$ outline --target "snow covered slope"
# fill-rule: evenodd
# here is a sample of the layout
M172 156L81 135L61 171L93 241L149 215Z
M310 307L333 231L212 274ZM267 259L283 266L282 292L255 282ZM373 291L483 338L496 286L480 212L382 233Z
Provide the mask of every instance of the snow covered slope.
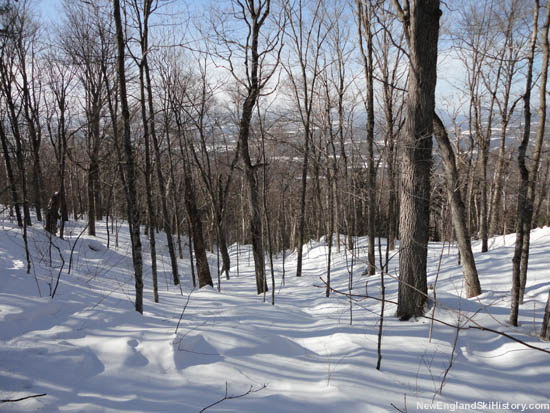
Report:
M380 302L359 297L352 302L347 297L334 293L327 299L321 277L326 277L326 247L324 243L311 243L305 248L304 277L294 278L295 256L286 257L286 281L282 284L282 256L275 260L276 306L256 295L251 252L241 246L237 278L237 247L232 248L232 279L222 279L221 292L214 289L192 290L188 256L180 260L183 288L171 286L169 258L162 235L159 268L160 304L153 304L149 261L146 253L146 285L143 317L133 310L134 289L127 230L122 226L118 248L114 248L114 237L111 233L109 249L103 223L97 238L83 236L77 241L83 223L71 223L67 240L54 239L55 246L50 248L47 235L36 225L28 232L33 262L31 273L27 275L20 231L5 219L0 224L0 398L12 400L34 395L46 395L0 405L0 411L149 412L197 412L213 404L207 411L256 412L346 412L472 410L471 402L478 411L521 411L522 403L533 411L548 411L550 400L550 354L538 351L491 332L470 329L458 330L436 322L429 341L430 319L400 322L393 317L396 305L386 304L381 371L375 370ZM474 299L464 299L462 273L456 262L456 248L433 243L429 253L429 283L435 286L437 297L436 318L450 325L479 325L501 331L548 351L550 346L536 338L550 282L550 227L533 231L530 269L525 303L521 308L519 329L507 325L514 236L493 238L490 253L475 253L484 294ZM366 240L361 239L353 268L353 294L379 295L379 277L362 277ZM332 276L334 289L347 292L353 256L343 250L334 256ZM386 282L388 300L397 300L396 270L398 258L393 256ZM60 273L60 281L53 301L49 296ZM214 275L217 261L211 256L211 268ZM436 284L436 273L441 256L441 268ZM67 273L73 246L71 272Z

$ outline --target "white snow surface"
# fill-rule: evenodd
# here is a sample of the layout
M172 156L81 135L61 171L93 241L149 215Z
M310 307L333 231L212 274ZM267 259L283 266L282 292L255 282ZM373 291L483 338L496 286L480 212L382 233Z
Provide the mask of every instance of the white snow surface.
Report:
M257 295L250 247L231 246L231 280L222 276L220 293L216 288L192 289L188 254L179 260L182 287L173 286L165 236L158 233L160 304L153 303L149 248L142 234L145 263L144 315L134 312L134 284L127 228L122 225L117 248L111 232L108 247L104 221L99 223L97 237L80 236L84 222L68 223L66 239L53 238L53 248L39 223L28 229L32 271L27 274L21 231L5 216L0 224L0 399L12 399L41 394L45 396L0 404L0 411L93 412L197 412L218 401L208 412L320 412L453 411L550 411L550 354L530 348L495 333L473 329L460 329L455 348L456 328L436 322L429 340L430 320L426 318L402 322L395 319L396 304L386 304L383 330L381 371L376 370L380 301L363 298L368 280L368 295L380 297L380 276L363 277L367 240L358 238L356 254L333 248L332 287L342 292L348 292L352 258L354 262L352 292L358 296L351 302L346 296L334 293L327 299L321 278L326 279L327 249L324 239L304 246L304 276L295 278L296 253L286 256L284 286L282 282L283 255L275 257L276 303L272 307L270 291L265 299ZM489 252L481 255L478 242L474 246L483 294L473 299L464 298L464 282L455 247L433 242L429 248L428 283L435 286L437 303L434 317L450 325L481 326L501 331L541 349L550 350L550 344L537 338L550 282L550 228L533 230L526 298L520 312L520 327L514 328L507 323L510 308L511 268L515 234L492 239ZM391 255L390 275L386 277L386 299L397 302L397 255ZM216 284L216 255L208 255ZM61 278L54 299L49 296L59 274ZM67 268L74 247L70 274Z

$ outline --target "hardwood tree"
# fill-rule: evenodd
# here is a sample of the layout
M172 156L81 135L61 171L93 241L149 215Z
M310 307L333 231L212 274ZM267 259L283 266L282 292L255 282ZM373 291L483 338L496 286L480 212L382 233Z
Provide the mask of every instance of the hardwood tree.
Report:
M283 67L287 75L290 91L298 112L301 125L303 129L303 154L298 225L297 258L296 277L302 276L303 246L305 241L306 221L306 201L309 164L313 135L313 118L314 102L316 98L315 91L319 77L322 70L320 58L323 45L330 30L325 24L325 17L324 2L319 0L308 2L301 0L294 2L284 1L285 24L283 28L285 35L289 40L290 45L287 49L289 53ZM320 190L316 193L320 196Z
M238 140L239 156L248 187L248 203L250 215L250 229L255 267L257 293L261 294L267 291L267 284L265 274L265 257L263 243L263 229L260 194L260 189L258 183L258 164L253 163L249 146L251 123L255 105L267 84L275 73L279 62L280 46L280 32L276 31L272 34L262 32L262 29L267 30L267 19L271 12L271 0L232 0L229 15L238 22L244 25L245 33L244 39L231 39L225 27L225 16L215 22L213 28L216 34L216 39L220 46L214 53L224 61L229 72L240 86L244 94L239 124ZM237 59L241 59L242 66L236 67Z
M59 35L61 47L67 59L77 70L77 77L81 85L82 91L80 102L86 122L82 125L86 144L84 151L77 148L69 150L68 154L72 162L86 173L88 234L96 236L96 221L103 218L101 174L101 167L102 151L106 135L105 131L104 112L107 105L107 98L106 77L111 75L102 69L106 62L112 61L114 54L114 39L111 33L112 23L104 2L86 3L67 3L65 5L67 18Z
M2 149L10 193L15 211L18 226L23 228L23 219L21 213L21 205L16 182L15 172L12 165L11 148L11 143L9 139L7 131L8 127L8 120L5 115L5 110L2 110L2 115L0 119L0 138L2 145ZM14 36L14 26L11 22L13 15L12 9L9 3L3 3L0 8L1 25L0 30L0 45L2 65L4 61L4 50L10 38ZM3 95L4 91L2 87L2 92L0 92L0 106L4 109L6 104Z
M494 13L495 2L493 0L486 2L468 1L460 11L458 28L454 37L459 58L465 67L466 75L466 93L469 98L468 121L469 154L466 165L467 174L467 189L465 190L466 218L471 234L475 229L482 241L482 251L486 252L488 248L487 207L487 167L493 112L495 101L495 95L491 95L491 103L486 102L486 92L483 87L483 81L482 72L487 70L488 51L493 43L490 27ZM479 206L478 214L474 215L472 209L475 200Z
M348 122L352 117L355 91L353 87L355 76L349 64L354 57L354 41L351 37L350 17L345 14L346 6L337 1L333 8L327 10L327 24L331 29L328 35L322 57L322 65L323 69L320 74L319 87L320 103L316 108L315 125L319 125L324 141L319 145L324 148L327 209L323 219L328 220L327 242L328 252L327 258L326 291L327 298L330 294L331 288L331 273L332 251L335 240L339 252L341 241L340 234L344 226L340 221L343 210L345 215L348 209L343 206L342 198L351 196L345 188L348 183L348 168L346 148L345 143L351 132Z
M518 152L518 164L520 175L517 203L516 232L516 240L513 259L512 290L512 298L510 314L510 324L518 326L519 306L522 302L526 283L529 254L530 234L533 215L536 184L544 136L546 119L546 90L549 59L549 45L550 7L547 7L547 13L543 24L541 28L543 52L540 86L539 117L535 145L531 156L532 160L529 165L527 154L531 131L531 93L533 81L533 70L537 40L539 33L539 22L540 0L535 0L533 15L533 28L529 48L525 91L523 96L524 112L524 125L522 138Z
M502 218L502 197L504 180L506 173L506 154L507 142L516 107L522 97L516 97L512 90L516 85L524 48L526 47L526 39L521 28L523 14L526 3L517 0L513 0L508 4L504 4L496 12L498 26L502 31L504 38L494 44L495 50L491 52L492 62L489 66L497 73L492 76L482 73L483 81L489 93L496 95L496 102L500 119L500 134L497 164L494 175L489 207L489 237L500 233ZM501 71L502 82L494 82L494 77Z
M531 229L536 210L535 206L535 202L537 195L537 183L543 150L547 116L547 98L548 72L550 60L550 45L549 41L550 21L550 0L549 0L546 6L546 15L542 26L540 30L541 35L542 51L541 68L539 84L539 96L538 121L535 140L535 144L532 153L528 178L527 193L527 200L528 208L525 209L526 215L520 219L529 223L528 226L529 230L522 234L524 238L522 248L520 272L520 291L519 302L523 304L528 269L529 251Z
M125 41L121 15L120 0L113 0L113 11L116 33L117 59L117 69L122 121L123 141L126 165L126 180L125 191L127 203L128 217L130 229L136 296L135 303L135 308L139 313L143 314L143 266L142 251L140 235L140 222L139 211L137 207L136 178L131 131L130 115L127 95L125 61Z
M481 293L481 288L476 267L471 245L471 239L466 220L465 207L461 195L459 177L454 152L443 123L437 114L434 112L434 133L444 165L447 184L447 193L451 204L452 214L452 222L460 253L466 287L466 296L469 298L477 296Z
M380 100L384 117L384 152L387 169L386 174L388 183L387 228L388 245L390 250L395 250L395 240L398 234L399 201L397 196L399 151L398 150L398 137L404 124L403 117L405 98L404 93L407 81L406 73L401 62L405 57L403 48L405 40L403 31L397 32L396 26L399 22L393 13L375 13L376 19L382 30L377 30L375 39L377 47L373 48L379 71L379 79L382 89Z
M71 131L71 103L70 95L75 87L75 83L76 71L64 58L61 53L52 52L47 55L46 79L48 84L48 94L50 98L44 98L44 104L46 108L46 126L50 143L53 149L55 158L57 162L57 170L58 184L56 192L58 193L61 213L61 220L59 237L63 239L65 222L68 221L67 190L67 151L69 142L77 130Z
M183 108L189 104L187 90L191 85L193 78L185 73L181 68L181 62L175 55L168 55L164 67L161 71L161 84L166 93L164 106L165 110L164 118L166 123L165 130L167 141L171 141L170 135L175 134L179 145L180 163L182 167L185 207L189 221L190 249L192 240L199 282L199 288L213 284L207 259L202 220L202 214L198 206L196 186L193 180L192 169L192 157L189 142L191 132L187 131L191 123L187 116L187 111ZM173 125L167 123L169 119L173 119ZM193 273L193 283L195 284L194 271ZM189 253L191 261L193 254Z
M375 258L375 251L376 189L376 175L374 155L374 129L375 125L374 104L374 51L373 32L371 23L374 19L376 5L370 0L356 0L357 16L359 31L359 42L366 82L366 92L365 107L367 115L367 183L368 205L368 264L367 271L368 275L374 275L376 271Z
M439 31L439 21L441 13L439 0L406 0L402 3L395 0L393 2L403 24L408 45L409 61L409 78L405 130L403 138L403 155L401 181L400 231L399 286L397 315L402 321L423 314L427 295L427 253L429 229L430 181L432 158L432 145L433 117L435 105L435 90L437 74L437 51Z
M163 220L163 225L166 236L172 271L173 281L175 285L179 285L179 280L178 265L172 233L172 228L168 205L165 176L162 170L163 160L161 156L161 147L157 133L157 129L150 67L148 56L151 52L149 44L149 22L153 13L158 7L158 1L146 0L140 5L138 0L134 0L133 4L138 24L139 42L141 54L139 61L140 75L140 89L142 93L142 108L145 136L151 138L153 146L155 158L156 174L160 190L161 209Z
M216 235L216 243L222 258L222 267L220 272L226 274L226 279L230 279L230 272L231 262L227 245L228 241L226 220L227 216L227 203L239 154L238 148L234 151L230 148L214 112L215 108L215 94L220 86L209 80L211 76L211 69L207 63L208 55L200 55L193 59L197 65L197 72L189 86L183 89L185 101L182 107L190 123L195 129L199 139L197 144L191 139L186 139L186 147L190 151L192 160L199 170L200 176L210 202ZM212 153L209 147L220 148L220 151L226 150L224 155L216 152ZM228 164L228 169L222 167L224 163Z
M2 36L0 52L0 90L3 100L5 119L8 123L2 127L3 147L5 142L4 154L8 148L8 135L12 136L15 143L15 157L18 175L14 175L14 182L19 179L22 195L23 220L24 236L26 241L26 227L32 225L30 214L26 168L24 132L21 127L22 121L21 116L23 104L15 84L20 68L18 64L18 51L19 38L25 35L24 19L20 17L22 12L19 7L13 5L5 8L3 19L9 30L6 36Z

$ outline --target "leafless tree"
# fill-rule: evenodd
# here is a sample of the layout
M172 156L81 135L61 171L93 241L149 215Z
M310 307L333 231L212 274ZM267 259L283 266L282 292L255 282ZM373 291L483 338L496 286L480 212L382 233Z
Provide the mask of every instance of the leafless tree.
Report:
M303 133L303 158L301 176L301 186L298 223L297 258L296 276L302 276L303 246L305 239L306 205L307 186L310 152L313 135L313 115L315 96L315 91L322 68L320 57L323 45L330 30L325 24L325 17L324 2L319 0L309 2L301 0L294 2L284 1L285 25L284 30L289 43L287 50L289 54L283 65L290 87L290 91L297 109Z
M240 117L238 137L239 156L248 187L248 200L250 215L250 228L255 266L257 293L261 294L268 290L265 275L265 260L263 244L263 231L260 194L258 182L258 165L252 162L249 146L251 122L255 106L259 97L269 81L275 73L279 62L281 32L276 30L270 34L267 30L268 17L272 11L272 5L270 0L232 0L230 10L223 16L215 21L213 26L219 46L214 52L224 63L225 67L242 89L244 96ZM245 31L244 38L231 38L225 22L225 18L231 18L230 23L238 23Z
M139 313L143 313L143 270L142 251L140 235L140 220L136 196L136 176L130 126L130 116L127 95L125 64L125 41L119 0L113 0L113 11L116 33L117 55L117 71L121 110L123 125L123 141L126 164L126 185L125 190L127 201L128 219L129 219L134 270L135 285L136 295L135 308Z
M471 239L466 220L465 207L461 195L458 170L457 170L454 152L443 123L437 114L434 113L434 134L444 163L447 186L447 193L450 200L452 212L452 221L459 249L461 255L466 287L466 296L469 298L477 296L481 293L481 288L476 267L471 245Z
M409 61L409 80L406 123L403 141L403 153L401 187L400 226L400 276L397 316L403 320L423 314L427 290L426 270L427 258L430 193L430 173L432 162L432 140L437 60L437 50L439 30L439 20L441 15L439 0L406 0L402 3L394 0L394 5L403 24L408 45Z

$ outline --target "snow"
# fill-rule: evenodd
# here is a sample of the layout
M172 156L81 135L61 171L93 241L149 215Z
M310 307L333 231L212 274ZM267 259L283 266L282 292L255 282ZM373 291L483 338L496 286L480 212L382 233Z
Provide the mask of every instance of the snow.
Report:
M0 399L12 399L47 393L43 396L0 405L1 411L146 412L196 412L224 398L234 396L211 407L206 411L259 412L362 412L458 410L499 411L524 411L549 411L550 396L550 355L490 332L473 329L460 329L453 356L456 329L436 322L429 341L430 319L423 318L402 323L394 317L395 305L386 304L381 371L376 371L379 301L358 298L351 304L346 296L334 293L327 299L321 277L325 278L327 248L324 240L309 243L304 249L303 278L294 277L296 254L287 255L285 285L281 283L282 256L276 257L276 306L256 294L250 248L240 246L239 274L237 278L236 246L231 247L232 280L222 279L221 292L211 288L192 290L188 256L179 261L183 282L181 290L171 284L170 265L164 239L159 235L159 305L152 301L149 254L145 254L145 295L143 316L133 310L134 287L127 228L122 225L116 249L112 232L108 249L104 222L98 225L98 237L80 236L84 222L70 223L65 241L54 237L50 255L49 239L38 223L28 230L33 265L28 275L21 232L4 216L0 228ZM429 245L429 282L437 292L436 318L451 325L476 325L499 330L537 347L550 351L550 344L537 339L549 285L550 228L533 230L528 286L518 329L507 324L514 235L493 238L490 251L481 255L479 243L473 244L484 293L475 299L464 299L462 271L457 264L456 247L436 243ZM363 295L367 284L369 295L380 296L379 276L362 277L367 240L359 238L353 276L353 294ZM347 293L352 254L343 247L340 253L333 250L332 284L335 289ZM386 277L387 299L397 301L397 255L390 262L390 276ZM49 297L60 273L60 281L54 300ZM211 270L215 275L217 259L211 255ZM441 270L436 282L436 272L441 256ZM67 270L73 246L71 273Z

